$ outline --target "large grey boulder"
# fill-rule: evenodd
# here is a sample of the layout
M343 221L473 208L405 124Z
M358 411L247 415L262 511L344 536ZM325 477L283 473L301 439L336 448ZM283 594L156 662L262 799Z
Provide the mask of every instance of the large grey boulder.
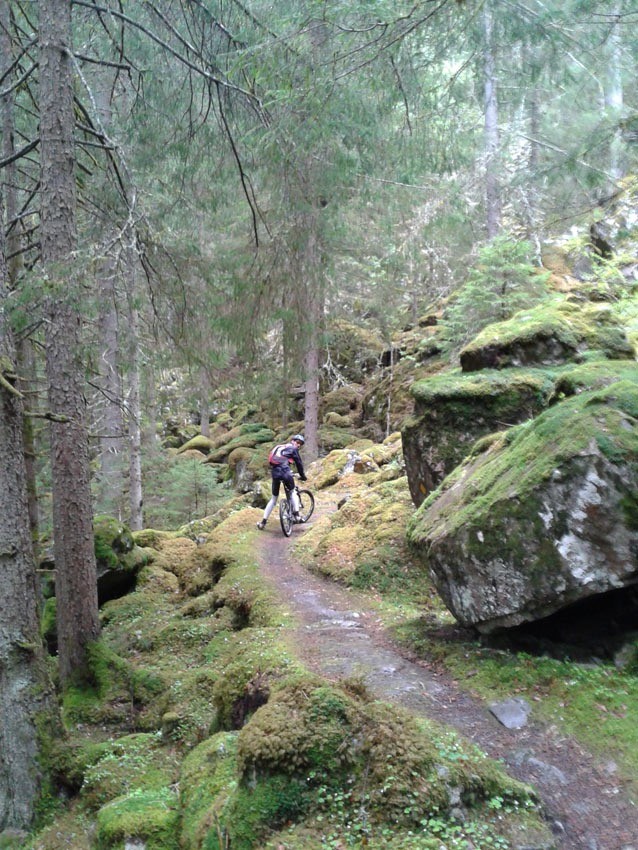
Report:
M579 601L638 584L638 382L621 381L599 390L584 392L551 408L533 420L508 431L453 472L414 515L408 537L430 569L439 592L451 612L463 624L487 633L543 618Z
M432 377L415 383L411 390L414 400L414 414L404 422L402 429L403 448L410 490L413 501L418 506L465 457L479 438L529 419L546 407L554 389L554 383L550 376L538 370L511 369L502 371L490 370L468 375L455 373Z

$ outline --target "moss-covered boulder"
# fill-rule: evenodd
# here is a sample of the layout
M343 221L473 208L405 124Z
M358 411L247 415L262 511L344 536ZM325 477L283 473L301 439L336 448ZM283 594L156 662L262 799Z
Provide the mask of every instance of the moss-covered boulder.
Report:
M347 417L352 422L356 422L360 415L361 401L363 395L364 389L362 385L357 383L349 383L325 393L321 399L321 410L323 415L329 412L333 412L342 416Z
M510 426L528 419L545 408L554 391L554 382L551 375L540 370L487 370L477 374L448 373L417 382L413 385L414 413L404 424L401 432L408 479L414 503L418 506L463 459L477 439L490 433L501 431Z
M582 393L559 403L531 421L507 431L496 440L483 442L477 453L455 470L421 506L409 526L409 538L434 576L439 592L458 621L486 632L544 618L578 602L635 585L638 580L638 383L622 380L605 388Z
M237 785L236 733L221 732L211 737L193 749L183 761L180 779L180 805L182 821L181 839L183 850L198 850L210 847L222 847L224 814L230 798Z
M206 459L206 463L218 463L227 461L228 457L235 449L242 448L248 448L253 449L260 444L273 442L275 435L273 431L260 423L248 423L228 432L228 439L222 443L217 447L213 448Z
M486 811L492 798L517 804L530 802L528 789L503 775L497 765L450 733L424 721L416 720L403 710L356 695L306 674L275 685L267 702L260 707L238 734L219 734L197 747L185 760L182 775L183 844L187 850L222 849L226 840L236 850L260 847L272 832L294 822L305 822L308 830L320 835L357 817L365 800L366 821L380 829L391 824L393 831L402 827L422 830L429 817L465 819L478 811Z
M213 444L211 439L200 434L197 434L178 449L178 455L188 451L196 451L201 453L207 455L212 448Z
M268 457L269 447L261 445L256 448L240 447L233 449L227 458L227 463L232 474L233 488L240 493L248 493L252 491L256 482L268 473ZM270 447L271 440L265 441Z
M378 472L372 485L362 482L357 488L354 473L343 484L348 486L349 495L338 510L315 522L299 544L305 562L309 560L313 569L333 579L355 587L386 591L404 588L417 571L405 538L405 528L413 509L405 476L386 482Z
M508 320L489 325L459 353L463 372L473 372L478 370L522 366L548 366L581 359L589 352L599 352L610 359L634 358L634 352L615 310L608 304L579 302L558 298L528 310L521 311Z
M147 561L147 556L137 548L132 534L128 527L113 517L99 516L94 519L94 532L98 587L98 599L100 604L128 593L134 587L137 573Z
M337 374L348 382L361 383L365 377L378 368L385 344L378 332L360 324L356 325L342 320L333 323L327 334L327 346L331 362Z
M113 800L100 809L97 815L97 846L102 850L130 850L130 848L144 848L144 850L179 850L179 808L177 794L173 788L167 787L159 790L151 791L139 790Z

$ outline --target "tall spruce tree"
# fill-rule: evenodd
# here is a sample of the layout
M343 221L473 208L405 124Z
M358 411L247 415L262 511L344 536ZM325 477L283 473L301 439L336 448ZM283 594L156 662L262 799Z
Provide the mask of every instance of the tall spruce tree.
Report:
M62 683L91 679L88 649L99 633L96 568L94 549L83 361L81 351L81 269L77 257L73 77L71 6L66 0L43 0L40 7L39 51L40 95L39 99L41 168L40 236L42 260L46 281L46 368L51 424L51 456L59 666Z

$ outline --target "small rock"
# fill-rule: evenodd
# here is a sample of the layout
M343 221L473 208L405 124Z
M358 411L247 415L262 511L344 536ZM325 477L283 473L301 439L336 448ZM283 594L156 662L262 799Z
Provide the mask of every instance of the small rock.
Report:
M524 727L527 723L531 708L525 699L519 697L515 697L489 706L490 711L502 725L509 729L518 729Z
M558 768L535 758L529 758L528 764L542 774L542 778L550 784L567 785L569 781L566 775Z

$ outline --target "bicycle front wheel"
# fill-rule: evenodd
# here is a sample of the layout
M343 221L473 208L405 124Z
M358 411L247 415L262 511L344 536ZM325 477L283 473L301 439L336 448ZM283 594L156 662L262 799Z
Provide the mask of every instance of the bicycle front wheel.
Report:
M281 527L283 532L286 537L290 537L293 525L292 514L289 501L286 497L285 499L280 500L279 511Z
M307 490L298 490L298 495L300 503L300 507L299 512L300 518L303 523L307 522L311 516L314 510L315 502L313 494Z

